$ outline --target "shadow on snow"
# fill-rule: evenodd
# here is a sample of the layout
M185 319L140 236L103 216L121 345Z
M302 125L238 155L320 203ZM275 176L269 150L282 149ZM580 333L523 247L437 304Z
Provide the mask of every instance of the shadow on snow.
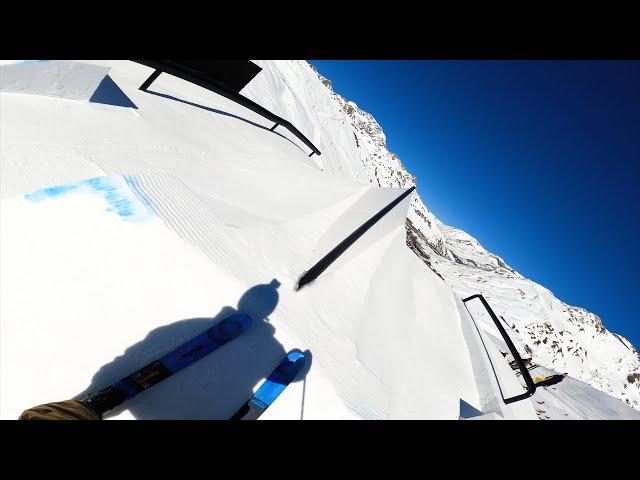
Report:
M269 322L268 316L276 309L279 299L277 289L280 283L275 279L268 284L255 285L245 292L239 300L236 308L227 305L211 318L195 318L183 320L154 329L141 341L127 348L123 354L99 369L88 388L74 398L79 399L87 393L99 390L132 373L209 328L217 322L236 312L247 313L253 320L251 328L244 334L181 371L138 395L105 415L105 419L128 409L136 419L229 419L250 397L256 384L268 376L284 358L287 352L274 336L275 329ZM296 380L302 380L308 370L308 366Z
M305 152L299 145L284 135L276 131L257 123L237 115L226 112L182 99L170 95L149 90L146 90L146 93L175 101L221 115L231 117L264 130L270 131L288 141L302 151Z
M106 75L93 94L89 101L92 103L99 103L128 108L138 109L137 107L129 98L118 86L111 78L109 75Z

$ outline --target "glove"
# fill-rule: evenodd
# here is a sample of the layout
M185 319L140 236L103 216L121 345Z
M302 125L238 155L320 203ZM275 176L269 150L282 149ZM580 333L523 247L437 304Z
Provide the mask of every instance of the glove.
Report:
M78 401L74 400L64 400L66 401L49 403L33 407L25 411L20 415L19 420L101 420L101 417L93 409Z

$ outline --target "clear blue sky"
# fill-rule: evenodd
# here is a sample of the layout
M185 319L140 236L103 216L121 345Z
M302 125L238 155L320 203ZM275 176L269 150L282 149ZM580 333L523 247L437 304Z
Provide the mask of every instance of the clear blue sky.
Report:
M499 255L517 271L550 289L559 299L599 314L608 329L625 336L640 348L640 245L640 206L638 188L640 165L640 61L310 61L325 76L331 80L336 91L375 116L385 132L389 149L398 154L409 171L418 177L418 191L428 207L445 223L461 228L478 239L485 248Z

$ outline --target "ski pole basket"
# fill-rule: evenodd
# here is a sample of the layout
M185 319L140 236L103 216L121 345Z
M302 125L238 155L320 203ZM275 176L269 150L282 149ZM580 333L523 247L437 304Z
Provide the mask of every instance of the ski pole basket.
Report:
M535 393L536 387L524 362L497 316L492 309L484 297L480 294L476 294L461 300L465 303L471 300L478 298L486 309L506 344L526 384L526 391L522 394L504 399L505 404L508 404L523 400L531 396Z

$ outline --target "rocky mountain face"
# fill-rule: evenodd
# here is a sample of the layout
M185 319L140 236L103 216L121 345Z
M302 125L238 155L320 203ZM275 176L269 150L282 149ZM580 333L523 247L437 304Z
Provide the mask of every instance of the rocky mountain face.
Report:
M598 316L582 308L570 306L556 298L551 291L521 275L498 256L487 251L475 238L456 228L444 225L424 204L416 191L406 220L407 244L430 268L463 297L481 292L498 315L511 327L509 333L523 356L530 356L533 362L556 371L564 372L640 410L640 355L631 343L623 337L608 331ZM344 116L343 123L350 127L358 156L371 184L381 187L407 187L415 185L417 179L405 169L398 156L387 149L385 134L373 116L333 91L331 82L311 67L313 71L328 90L336 110Z

